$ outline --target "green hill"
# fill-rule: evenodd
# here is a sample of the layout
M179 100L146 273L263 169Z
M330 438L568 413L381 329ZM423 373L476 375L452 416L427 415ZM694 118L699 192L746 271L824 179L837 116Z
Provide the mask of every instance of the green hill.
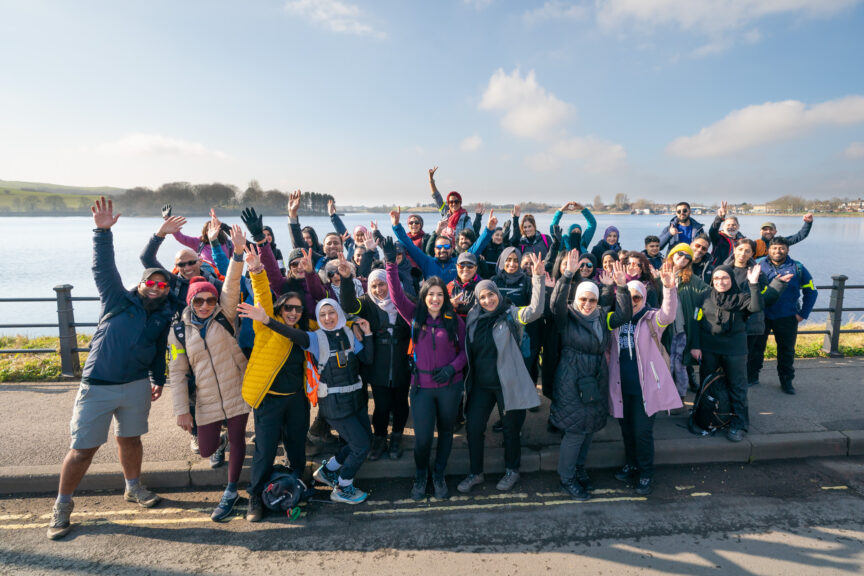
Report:
M42 193L49 194L72 195L82 195L89 196L110 195L115 196L124 194L127 189L114 187L104 186L84 187L60 185L56 184L0 180L0 193L4 190Z

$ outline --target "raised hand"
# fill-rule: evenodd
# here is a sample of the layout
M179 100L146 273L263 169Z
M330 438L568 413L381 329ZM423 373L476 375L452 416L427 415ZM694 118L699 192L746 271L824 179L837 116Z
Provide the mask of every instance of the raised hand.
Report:
M353 322L353 325L359 327L362 331L363 334L367 336L371 335L370 324L366 319L360 317L356 317Z
M397 226L400 222L401 211L401 207L397 206L395 210L390 211L389 216L390 214L391 222L392 226Z
M748 283L753 284L758 284L761 271L761 269L759 265L751 267L748 271L747 276Z
M491 231L494 231L498 224L498 219L494 215L494 210L490 210L490 214L489 219L487 225L487 229Z
M571 210L578 211L580 211L584 209L584 207L581 203L575 202L570 202L571 208Z
M156 234L159 237L164 238L166 235L178 233L186 223L186 219L181 216L169 216L162 224ZM209 235L209 228L208 230L208 237Z
M575 275L579 272L579 268L578 264L580 257L579 250L575 249L571 249L567 254L566 259L566 270L570 272Z
M613 265L612 279L618 287L625 287L627 282L626 274L624 266L620 261L615 261Z
M337 271L343 278L347 278L352 276L352 271L350 266L345 256L341 251L338 255L338 260Z
M434 175L438 168L437 166L436 166L428 170L429 174L429 177L430 181L434 181Z
M249 270L259 270L261 267L261 263L258 248L254 243L249 245L244 245L245 261ZM235 254L237 244L235 242Z
M301 249L303 256L301 263L301 269L304 274L314 272L314 265L312 259L312 249L311 248L307 249Z
M302 192L300 190L296 190L296 191L289 193L288 206L289 217L296 218L299 211L302 196Z
M612 275L605 270L600 270L598 275L598 279L603 285L608 286L613 286L614 282Z
M207 236L210 243L216 243L218 240L219 234L221 231L221 227L219 223L216 223L211 220L207 226Z
M674 266L671 261L665 260L659 272L659 276L664 287L671 289L675 284L675 275Z
M336 210L335 201L331 199L329 200L328 201L328 213L331 217L332 216L336 214Z
M101 229L108 230L117 222L121 214L113 215L113 201L109 199L107 202L103 195L100 200L97 200L93 206L91 206L91 210L96 227Z
M560 245L563 239L563 228L559 225L555 225L552 230L553 235L553 239Z
M485 205L482 203L478 203L475 209L475 213L480 215L482 216L485 212Z
M436 227L435 233L440 236L445 230L448 226L448 220L444 219L444 220L439 221Z
M257 214L253 207L247 207L241 211L241 219L252 236L253 241L257 243L263 242L265 238L263 228L263 216Z
M538 253L533 253L528 254L532 264L532 275L539 276L543 274L545 270L545 264L543 260Z
M721 206L720 207L717 211L717 216L721 218L721 219L725 219L728 212L727 208L729 203L725 200L721 202Z
M661 277L661 271L654 267L653 265L649 264L649 270L651 275L655 280Z
M512 223L512 221L508 219L504 223L502 228L503 230L504 235L507 236L510 230Z
M240 318L248 318L261 323L268 323L269 317L264 309L258 305L252 305L244 302L240 302L237 307L238 314Z
M513 208L511 210L511 218L517 218L520 216L521 212L521 207L519 204L515 204Z
M379 230L378 229L377 220L374 220L370 221L370 227L369 229L372 236L374 236L375 232Z
M807 213L802 218L804 222L808 223L812 223L814 218L813 214L811 213Z
M548 288L553 288L555 285L555 281L549 273L550 272L545 272L545 286Z
M343 245L350 239L351 239L351 235L346 229L346 232L341 235L341 238Z
M396 261L397 252L394 240L390 237L386 237L381 244L382 249L385 263L395 263Z
M209 214L210 214L211 222L221 226L221 222L216 215L215 212L214 208L211 207Z
M669 228L669 234L672 236L677 236L679 233L679 231L675 224L671 224Z
M239 225L234 224L231 228L230 238L233 244L234 250L235 255L243 254L246 243L246 238L245 234Z
M161 212L163 219L168 219L172 214L172 205L170 204L166 204L162 206Z

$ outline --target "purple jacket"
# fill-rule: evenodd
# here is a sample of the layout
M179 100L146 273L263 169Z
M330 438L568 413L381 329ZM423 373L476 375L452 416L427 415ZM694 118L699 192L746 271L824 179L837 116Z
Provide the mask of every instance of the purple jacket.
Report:
M199 238L188 236L181 232L177 232L172 235L178 242L199 253L200 257L215 266L215 262L213 258L211 247L209 243L201 243ZM229 241L221 247L229 259L233 254L233 246Z
M677 287L663 288L663 304L661 309L647 311L638 322L635 331L635 347L645 410L649 417L658 412L683 407L678 393L669 368L652 336L649 323L653 322L658 341L662 338L663 330L675 320L678 305ZM618 338L620 329L616 328L613 332L608 361L609 371L609 405L611 415L616 418L623 418L623 405L620 372Z
M305 309L310 317L314 317L314 312L317 301L313 296L313 292L310 288L310 277L317 279L317 275L313 272L306 274L306 279L303 281L291 278L291 280L282 274L269 242L258 245L260 260L265 269L266 273L271 289L275 294L277 298L286 292L295 291L302 294Z
M458 343L456 346L451 342L440 318L428 318L425 327L413 326L417 338L414 348L417 368L422 372L412 374L412 384L422 388L440 388L448 385L448 383L439 384L435 382L430 372L448 365L452 366L456 372L451 382L458 382L464 379L463 371L467 363L467 357L464 344L466 335L464 321L456 314ZM416 310L416 304L409 300L403 291L397 265L389 262L386 266L388 287L390 296L399 313L408 324L412 325Z

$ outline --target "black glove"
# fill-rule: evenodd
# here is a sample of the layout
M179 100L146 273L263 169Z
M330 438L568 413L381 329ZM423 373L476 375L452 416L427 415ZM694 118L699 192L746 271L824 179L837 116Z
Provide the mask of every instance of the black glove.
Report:
M562 242L563 236L563 230L561 226L555 225L552 230L553 239L553 243L556 248L560 247Z
M385 263L396 263L396 258L397 252L395 244L393 238L388 237L384 238L380 245L382 249Z
M451 366L447 365L435 371L433 375L433 379L435 382L440 384L445 383L451 380L455 373L455 369Z
M261 242L265 239L263 227L263 216L257 214L254 208L248 207L241 212L241 219L244 223L252 238L256 243Z
M502 228L504 236L508 236L512 225L512 221L508 219L504 223Z
M171 217L172 213L172 205L170 204L165 204L162 208L161 212L163 219L167 219Z

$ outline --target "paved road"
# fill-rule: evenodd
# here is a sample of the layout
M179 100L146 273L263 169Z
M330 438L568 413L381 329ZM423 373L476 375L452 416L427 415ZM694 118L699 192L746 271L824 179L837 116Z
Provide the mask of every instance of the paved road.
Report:
M729 465L710 465L659 469L657 492L644 500L614 481L609 470L595 474L599 491L591 502L573 503L556 491L557 478L547 473L527 475L512 493L498 494L492 478L472 496L418 503L405 500L410 481L399 479L362 482L373 494L368 503L355 507L313 502L299 521L268 517L262 524L248 524L239 513L226 524L213 524L208 516L219 494L215 491L164 493L165 503L151 511L134 508L114 492L77 495L74 531L63 541L51 542L43 537L50 497L0 499L0 558L6 574L115 573L172 576L190 573L241 574L378 574L687 574L860 574L864 569L864 457Z

